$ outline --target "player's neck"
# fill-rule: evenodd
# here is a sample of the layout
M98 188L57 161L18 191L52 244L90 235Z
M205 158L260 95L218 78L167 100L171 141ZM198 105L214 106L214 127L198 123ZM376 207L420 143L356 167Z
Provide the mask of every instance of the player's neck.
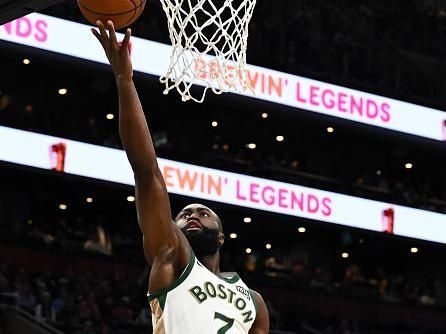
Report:
M209 256L204 256L198 259L208 270L217 275L221 274L220 273L220 266L219 268L220 262L220 258L219 251L217 251L217 253L213 255Z

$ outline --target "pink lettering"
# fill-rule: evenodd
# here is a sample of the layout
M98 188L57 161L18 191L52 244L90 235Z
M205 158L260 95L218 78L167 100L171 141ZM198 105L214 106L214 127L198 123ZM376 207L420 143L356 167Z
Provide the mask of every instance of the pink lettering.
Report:
M383 113L383 115L381 115L381 120L386 123L390 121L391 117L390 112L391 107L388 103L384 103L381 105L381 109Z
M301 97L301 93L300 88L301 87L299 81L296 85L296 100L301 103L306 104L307 102L307 100Z
M288 206L286 202L287 196L286 198L287 190L285 189L279 189L279 206L282 208L288 208Z
M333 91L329 89L327 89L323 91L322 96L322 102L325 108L329 109L333 109L335 107L335 103L334 99L335 95ZM328 97L327 99L327 95L330 95L329 99Z
M245 189L245 192L249 192L249 196L247 193L243 193L241 180L236 181L236 196L237 200L264 204L268 206L272 206L277 205L278 208L285 209L291 209L312 214L320 213L326 217L332 215L332 201L329 197L319 198L313 194L308 194L304 192L296 192L286 188L280 188L276 189L272 186L262 185L255 183L245 184L250 188ZM168 170L164 169L164 175L169 175Z
M358 113L358 115L363 116L363 99L361 96L358 101L355 96L351 96L351 101L350 112L351 114Z
M369 119L378 119L384 122L389 122L391 119L391 106L387 103L379 104L372 99L367 99L357 94L349 94L345 92L336 92L331 89L322 87L317 85L309 85L307 88L302 82L296 82L296 94L295 98L298 103L304 105L308 104L314 107L322 106L327 110L335 109L340 112L347 113L353 116L365 117Z
M378 107L376 103L372 100L367 100L367 113L366 113L368 118L374 119L377 117L378 113Z
M318 95L320 88L316 86L311 86L310 89L310 104L314 106L319 106L319 102L318 101L319 95Z
M35 39L40 42L44 42L47 41L48 37L48 35L46 31L46 29L48 26L47 22L42 20L38 20L35 26L37 31L34 35Z
M47 29L48 25L46 21L42 20L38 20L34 23L27 17L23 17L16 20L7 23L2 26L5 30L8 35L14 34L19 37L25 38L34 37L36 41L41 42L45 42L48 38Z
M291 208L295 210L296 204L299 208L301 212L302 211L304 210L304 195L303 193L299 193L299 198L298 195L294 192L292 192L291 195Z
M309 194L307 200L307 209L309 213L316 213L319 209L319 202L317 197L311 194Z
M270 186L266 186L262 191L262 196L263 200L267 205L271 206L275 204L274 190L275 189Z
M322 210L322 214L325 216L330 216L332 214L332 210L331 205L332 202L330 198L325 197L322 201L322 206L323 206Z
M32 31L32 26L30 21L27 17L23 17L16 20L16 35L20 37L25 37L23 38L29 37Z
M338 96L338 110L342 112L348 112L345 105L346 105L347 94L343 93L339 93Z
M255 203L259 203L258 194L259 194L258 190L259 188L259 184L251 183L250 186L250 200Z
M9 22L3 25L3 26L8 34L10 35L12 32L12 24L13 23Z
M237 180L236 185L236 195L237 199L245 201L247 200L246 196L242 196L241 192L240 191L240 182L241 181Z

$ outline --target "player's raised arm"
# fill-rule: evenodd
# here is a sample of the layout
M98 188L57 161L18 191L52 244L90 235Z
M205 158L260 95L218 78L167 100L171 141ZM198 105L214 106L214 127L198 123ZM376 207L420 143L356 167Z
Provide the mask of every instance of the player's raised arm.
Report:
M134 173L136 190L138 221L144 237L144 249L147 259L151 264L159 254L168 254L172 262L180 262L177 267L182 267L183 262L188 263L188 254L179 254L184 248L185 240L180 231L172 222L169 200L165 183L157 162L156 155L147 123L133 80L133 72L131 60L128 49L131 33L130 28L126 32L125 37L122 43L118 43L112 21L107 21L108 34L102 22L98 22L99 32L94 29L92 31L102 45L111 64L116 81L119 97L119 130L122 143Z

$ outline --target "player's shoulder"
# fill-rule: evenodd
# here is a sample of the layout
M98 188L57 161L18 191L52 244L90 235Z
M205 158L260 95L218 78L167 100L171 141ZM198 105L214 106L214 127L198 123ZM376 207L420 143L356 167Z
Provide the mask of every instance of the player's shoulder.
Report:
M257 304L265 304L264 300L261 294L258 292L252 289L250 289L251 293L251 295L252 295L254 299Z

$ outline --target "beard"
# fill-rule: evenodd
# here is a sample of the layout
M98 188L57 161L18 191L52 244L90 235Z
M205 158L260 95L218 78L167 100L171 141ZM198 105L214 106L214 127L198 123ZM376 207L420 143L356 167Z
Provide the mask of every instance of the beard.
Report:
M220 247L219 242L219 230L203 227L202 231L188 231L185 229L182 230L195 254L198 258L202 258L207 256L211 256L216 254Z

